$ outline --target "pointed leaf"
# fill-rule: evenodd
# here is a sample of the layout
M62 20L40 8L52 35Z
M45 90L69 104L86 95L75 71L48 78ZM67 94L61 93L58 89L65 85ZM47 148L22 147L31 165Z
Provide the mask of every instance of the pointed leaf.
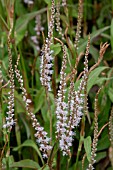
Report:
M31 20L39 14L40 14L46 11L48 9L44 8L40 10L37 10L39 11L29 13L24 15L20 17L16 20L15 31L16 44L18 44L23 38L26 32L27 28L27 26L30 20Z
M36 113L41 109L45 99L45 89L42 87L37 93L36 97L35 98L35 106L34 113Z
M88 137L84 139L84 146L86 153L88 161L90 162L91 156L91 137L89 135Z
M37 146L33 140L27 139L29 140L27 140L22 144L19 146L14 148L13 151L16 151L23 147L32 147L34 150L35 148L35 150L39 156L43 164L44 164L44 162L40 152Z
M100 67L99 67L93 70L90 74L88 80L88 89L87 89L88 91L88 93L91 88L96 82L100 73L104 70L108 68L109 67L102 66Z
M113 102L113 89L111 88L109 88L108 91L108 95L111 101Z
M109 146L110 148L110 142L108 134L104 135L104 137L98 141L97 150L98 151L104 150L108 148ZM105 143L105 141L106 141L106 142Z
M22 161L12 163L12 165L10 165L10 169L11 168L19 167L18 168L20 167L25 168L29 168L33 169L38 170L40 167L38 163L34 161L29 159L24 159L26 160L20 160Z
M105 152L99 152L99 154L98 152L95 159L97 164L100 160L101 160L105 158L107 155L107 153Z
M101 34L102 33L111 28L109 27L111 26L107 26L105 27L95 31L91 34L91 43L94 39L95 38ZM79 53L84 51L86 47L88 38L87 36L84 41L82 38L80 41L78 52Z
M52 44L51 46L51 50L55 51L54 52L54 54L55 56L59 54L61 50L61 44L59 43L55 44Z

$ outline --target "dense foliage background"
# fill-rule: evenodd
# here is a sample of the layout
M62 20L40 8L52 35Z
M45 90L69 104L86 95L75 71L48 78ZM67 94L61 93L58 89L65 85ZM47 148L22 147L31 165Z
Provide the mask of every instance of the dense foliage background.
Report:
M15 76L15 114L14 118L16 122L11 131L10 138L7 137L7 131L2 128L4 123L7 109L9 87L8 83L9 79L8 73L9 67L8 54L7 39L10 26L10 15L12 4L14 7L14 23L11 46L13 58L13 64L17 63L16 62L18 52L20 55L19 69L23 77L24 85L26 89L29 99L31 99L30 108L36 116L40 123L48 133L50 137L50 117L48 109L47 97L45 92L45 88L41 85L40 78L40 62L41 50L48 33L48 26L50 19L51 0L34 0L34 2L30 4L22 0L0 0L0 75L0 79L4 79L0 83L0 158L2 169L20 169L24 170L33 169L41 169L48 170L47 159L44 159L34 136L35 132L30 119L25 110L25 104L22 99L22 94L19 88L19 84ZM87 89L88 91L88 115L84 115L82 119L79 127L74 130L76 134L73 141L73 145L71 148L71 157L67 156L63 157L59 148L56 152L52 163L53 169L60 170L68 169L71 170L81 170L83 165L83 169L87 169L91 155L91 140L93 140L94 132L94 102L97 91L101 86L101 90L98 97L98 126L100 133L98 140L96 160L94 166L96 170L113 170L113 149L112 142L110 142L109 128L108 124L113 100L113 34L113 0L84 0L83 4L83 13L81 33L81 37L79 42L77 52L74 46L76 32L78 11L78 1L74 0L67 0L67 7L60 5L60 21L64 38L63 43L66 45L67 49L68 60L66 72L67 76L67 92L69 88L69 83L68 79L71 69L70 64L74 67L76 55L80 56L80 60L77 69L78 70L76 79L84 69L84 55L88 39L89 32L91 37L90 46L90 50L88 59L89 61L89 69L96 63L98 62L100 46L101 42L103 43L108 42L109 44L103 59L99 64L99 66L92 71L89 76ZM51 106L53 125L53 137L52 144L55 143L56 120L55 109L55 103L60 77L60 71L62 63L62 50L61 45L55 38L51 48L54 52L54 73L52 77L52 91L49 95ZM61 36L54 27L54 36L62 41ZM75 81L75 90L79 85L79 81Z

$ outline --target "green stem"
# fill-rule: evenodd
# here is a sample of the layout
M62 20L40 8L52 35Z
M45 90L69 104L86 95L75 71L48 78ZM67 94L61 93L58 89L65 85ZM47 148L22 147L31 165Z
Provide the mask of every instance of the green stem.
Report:
M8 141L7 145L6 158L6 170L9 170L9 163L10 149L10 132L8 132L8 134L6 136L6 141ZM7 140L7 138L8 138L8 139Z
M70 164L71 157L69 157L67 163L66 170L69 170L69 162Z
M83 136L80 137L80 138L78 150L77 155L76 161L75 165L74 170L77 170L78 163L79 159L79 157L81 150L83 142Z
M79 143L79 148L78 149L76 161L74 170L77 170L78 162L80 153L81 149L80 151L81 147L81 140Z

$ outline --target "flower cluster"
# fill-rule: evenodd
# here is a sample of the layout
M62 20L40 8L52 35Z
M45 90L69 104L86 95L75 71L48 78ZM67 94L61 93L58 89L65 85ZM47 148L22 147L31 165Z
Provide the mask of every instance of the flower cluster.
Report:
M67 5L67 1L66 0L62 0L62 6L66 6Z
M71 75L71 80L72 80L70 84L70 91L69 95L70 101L68 99L68 110L70 114L69 115L69 116L66 127L65 137L64 144L65 148L63 150L63 155L68 155L70 152L70 146L72 146L73 136L76 134L73 131L74 128L78 126L80 121L83 114L83 95L78 93L80 92L79 91L75 92L77 91L74 91L74 74Z
M29 5L32 5L34 3L33 0L24 0L24 4L25 3Z
M53 64L52 65L53 57L52 58L53 51L49 49L51 48L48 48L47 44L46 43L44 49L44 54L42 54L41 59L41 63L40 67L41 71L41 78L40 78L42 85L46 87L48 91L51 91L50 80L51 80L51 76L53 72L52 68ZM47 43L47 40L46 41Z
M32 125L35 129L36 131L35 136L37 140L36 141L38 142L40 149L43 153L43 157L46 158L48 157L48 153L52 148L49 144L50 138L47 137L47 132L45 132L43 126L42 128L37 120L35 115L31 112L30 107L30 103L32 102L30 98L29 100L27 97L27 93L25 88L24 87L22 75L21 76L20 72L17 67L18 65L19 60L20 56L18 54L17 64L16 62L15 69L16 77L20 85L20 89L22 90L23 101L25 102L25 106L26 110L32 121Z
M42 49L41 62L41 67L40 65L41 71L40 70L41 76L41 78L40 78L42 85L46 87L47 91L51 91L50 83L51 77L53 71L52 69L53 63L52 65L53 58L52 53L54 52L50 49L51 43L52 45L53 36L54 20L54 16L55 10L54 6L55 6L54 0L52 0L51 15L51 19L49 24L48 33L48 39L47 37L44 45Z
M32 36L31 35L31 39L35 45L36 50L39 51L40 51L39 40L41 32L45 29L43 28L45 27L41 26L41 15L37 15L35 20L35 24L36 24L34 29L36 33L36 35Z
M56 134L57 132L57 138L58 138L60 143L60 147L62 151L68 149L64 147L66 146L65 145L64 142L66 137L65 135L67 123L67 117L68 113L67 109L67 105L65 101L65 93L66 81L65 83L66 79L66 74L65 72L67 60L66 48L63 44L62 46L63 50L63 58L61 70L60 75L61 75L60 80L60 84L58 92L58 97L56 103L56 111L57 123L56 127L57 129Z
M36 24L36 25L34 29L35 30L37 35L39 36L40 34L44 29L44 28L41 24L41 15L37 15L36 18L35 22Z
M59 92L58 90L58 95L56 111L57 119L57 134L58 132L57 138L59 138L60 143L60 147L63 152L63 155L68 155L70 152L70 146L72 146L73 136L74 134L73 129L79 125L81 119L84 112L83 111L83 106L85 102L85 99L87 102L87 90L88 70L88 57L89 51L90 37L89 37L86 49L85 59L84 66L85 64L84 71L84 75L83 73L82 79L79 86L78 91L75 91L74 88L74 78L77 70L73 69L70 76L70 87L68 97L68 104L64 101L65 97L65 87L66 83L65 82L66 78L65 80L66 59L66 55L64 52L63 58L61 72L60 88ZM86 95L86 99L85 97ZM85 105L86 107L86 104Z

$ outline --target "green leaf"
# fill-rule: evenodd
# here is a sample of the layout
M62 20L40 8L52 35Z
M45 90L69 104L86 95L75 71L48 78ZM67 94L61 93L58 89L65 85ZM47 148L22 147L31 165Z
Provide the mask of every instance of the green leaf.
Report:
M98 57L99 53L97 49L92 45L90 45L90 51L89 49L90 53L96 62L98 59Z
M44 162L40 152L37 146L34 141L33 141L29 139L27 140L22 144L19 146L14 148L13 151L17 151L23 147L31 147L36 151L40 158L43 164L44 164Z
M111 88L109 88L108 91L108 95L111 101L113 102L113 89Z
M111 26L107 26L103 28L95 31L90 35L91 37L91 42L93 42L94 38L95 38L101 34L102 33L111 28L109 27ZM85 49L87 44L88 36L84 39L86 40L81 39L80 41L79 50L78 48L78 53L83 52Z
M99 67L93 70L90 74L88 80L88 89L87 89L88 91L88 93L91 88L96 82L100 73L104 70L108 68L109 67L104 66L100 66L102 67Z
M22 24L21 28L17 30L19 31L15 32L16 45L17 44L23 39L23 38L25 34L27 29L27 25L28 23L26 19L22 21L25 23L23 24Z
M71 55L72 53L72 57L75 61L76 57L76 53L74 45L68 36L67 41L68 45L70 49Z
M96 84L102 85L104 82L105 81L107 81L113 79L113 77L107 77L109 78L104 77L100 77L96 80Z
M10 168L14 168L17 167L20 168L18 167L27 168L38 170L40 167L38 163L34 161L29 159L24 159L26 160L20 160L22 161L12 163L12 165L10 165Z
M15 90L14 92L16 100L15 102L16 108L16 112L19 113L25 112L25 106L23 100L22 95L18 94L19 93Z
M29 13L24 15L20 17L16 20L15 29L15 34L16 44L18 44L23 38L27 29L27 26L29 22L30 21L39 14L40 14L46 11L46 8L42 8L44 9L38 10L39 11Z
M16 2L15 0L15 12L17 16L21 16L26 13L26 8L25 10L24 4L21 3L21 0L17 0Z
M99 154L98 152L95 159L97 164L99 161L107 156L107 153L105 152L100 152Z
M48 108L47 101L45 99L44 105L41 109L41 112L44 122L46 122L47 125L48 120L49 122L48 115Z
M88 161L90 162L91 156L91 137L89 135L88 137L84 139L84 146L86 153Z
M25 114L26 113L19 113L20 119L21 119L26 130L27 139L28 138L30 138L31 134L30 128L26 117Z
M61 50L61 45L62 44L59 43L51 45L51 50L55 51L54 52L54 54L55 56L59 54Z
M95 69L89 74L88 83L87 91L89 92L93 85L101 83L106 80L113 79L111 78L99 77L99 74L104 70L108 68L109 67L102 66L100 67L99 67ZM75 83L75 90L78 90L79 84L80 86L81 79L80 79L76 82ZM100 83L99 81L100 79Z
M50 6L51 4L51 0L44 0L46 4Z
M45 89L43 88L41 88L37 93L35 100L35 106L34 113L38 112L41 108L44 102L45 98Z
M98 141L97 150L98 151L100 151L106 149L110 146L110 143L109 138L107 133L103 138Z

